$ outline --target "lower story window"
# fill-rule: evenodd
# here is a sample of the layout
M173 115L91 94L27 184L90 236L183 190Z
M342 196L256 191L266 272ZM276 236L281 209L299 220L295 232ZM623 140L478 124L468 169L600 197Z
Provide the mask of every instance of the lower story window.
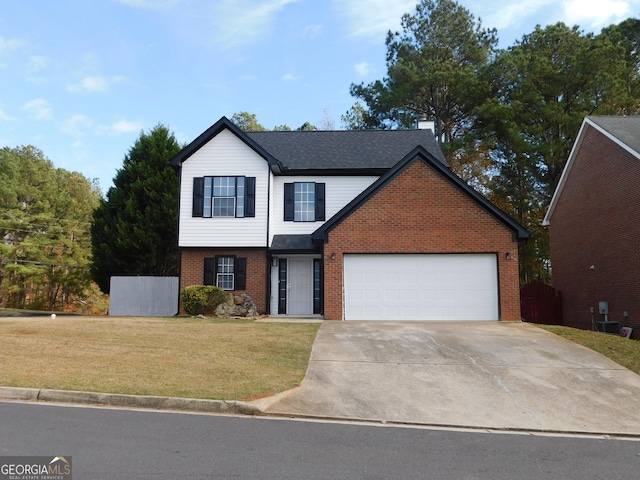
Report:
M246 289L246 258L241 258L233 256L216 256L215 258L204 258L204 285L214 285L224 290L242 290Z
M216 285L220 288L224 290L234 290L234 257L217 257L216 273Z

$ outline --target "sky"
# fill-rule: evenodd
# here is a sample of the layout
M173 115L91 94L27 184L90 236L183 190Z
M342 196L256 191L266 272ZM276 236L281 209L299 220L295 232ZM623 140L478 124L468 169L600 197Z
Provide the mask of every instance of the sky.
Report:
M333 128L341 129L340 117L357 101L349 94L350 84L369 83L385 77L386 33L399 30L402 14L415 12L415 0L4 0L0 12L0 147L36 146L59 168L79 172L89 179L96 179L105 194L137 137L159 124L167 126L181 144L189 143L221 117L244 111L255 114L259 122L268 129L285 124L295 129L308 121L315 125L333 123ZM539 25L544 26L561 21L571 26L577 25L585 32L599 32L601 28L640 15L640 0L457 0L488 28L497 28L500 48L508 48Z

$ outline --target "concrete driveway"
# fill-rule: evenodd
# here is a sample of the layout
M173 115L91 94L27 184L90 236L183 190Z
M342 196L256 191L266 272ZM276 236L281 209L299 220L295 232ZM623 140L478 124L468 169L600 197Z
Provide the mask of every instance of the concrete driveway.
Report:
M640 377L597 353L526 323L472 322L327 322L321 327L314 345L307 373L301 385L267 408L269 414L357 419L393 422L498 429L640 435Z

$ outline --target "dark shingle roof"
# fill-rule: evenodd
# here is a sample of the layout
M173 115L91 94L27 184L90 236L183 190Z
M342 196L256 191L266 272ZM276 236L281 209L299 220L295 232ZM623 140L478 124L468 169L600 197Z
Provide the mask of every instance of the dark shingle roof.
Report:
M333 171L339 173L346 170L381 170L378 174L382 173L390 168L416 147L421 146L442 164L448 166L440 148L431 130L368 130L346 131L287 131L243 132L226 117L222 117L183 149L170 162L174 168L179 169L183 162L224 129L228 129L268 162L274 173L291 173Z
M288 131L248 132L247 136L253 140L282 163L285 169L296 170L366 169L389 169L417 146L422 146L443 164L448 165L431 130L358 130L356 131Z
M588 119L640 154L640 116L589 116Z
M272 242L271 249L273 251L285 251L289 252L298 251L313 251L318 250L318 247L313 244L311 234L292 234L290 235L275 235Z

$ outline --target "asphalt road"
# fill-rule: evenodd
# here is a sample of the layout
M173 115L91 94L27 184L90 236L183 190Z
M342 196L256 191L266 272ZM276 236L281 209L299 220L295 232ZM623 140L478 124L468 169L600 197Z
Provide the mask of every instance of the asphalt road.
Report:
M272 419L60 406L52 405L0 402L0 456L15 455L72 456L74 479L240 479L420 479L493 480L534 479L538 480L637 479L640 468L640 441L598 438L577 438L433 430L429 429Z

